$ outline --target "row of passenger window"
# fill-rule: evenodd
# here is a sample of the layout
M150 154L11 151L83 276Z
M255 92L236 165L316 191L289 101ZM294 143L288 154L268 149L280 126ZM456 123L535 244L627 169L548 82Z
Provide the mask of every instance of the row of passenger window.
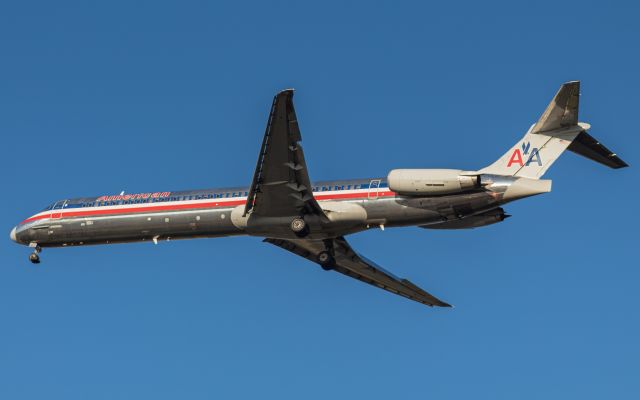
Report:
M95 207L121 205L151 203L166 202L183 201L208 199L231 198L244 196L248 196L248 192L227 192L225 193L213 193L194 195L173 196L156 198L139 199L119 200L92 202L81 203L81 207Z
M131 204L154 203L162 202L195 200L225 198L244 197L248 196L248 192L243 192L210 193L204 194L192 195L174 196L154 198L150 197L145 199L113 200L109 201L90 202L82 203L78 206L83 207L95 207L121 205ZM370 185L367 182L362 184L355 184L328 186L317 186L312 188L313 192L330 191L368 189ZM45 210L49 210L53 208L53 205L49 205Z

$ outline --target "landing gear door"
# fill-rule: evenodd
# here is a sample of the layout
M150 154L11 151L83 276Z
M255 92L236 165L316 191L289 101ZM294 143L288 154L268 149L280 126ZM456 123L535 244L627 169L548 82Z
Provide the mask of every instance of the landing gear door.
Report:
M56 202L52 208L50 216L51 219L60 219L62 210L66 207L67 201L68 200L63 200Z
M378 180L371 180L369 187L368 197L370 200L374 200L378 198L379 194L379 191L381 180L377 179Z

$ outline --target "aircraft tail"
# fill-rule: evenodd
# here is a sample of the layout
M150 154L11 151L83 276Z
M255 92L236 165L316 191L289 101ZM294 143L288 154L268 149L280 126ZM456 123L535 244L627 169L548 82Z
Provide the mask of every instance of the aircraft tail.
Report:
M525 136L493 164L478 171L479 173L514 176L538 179L542 176L562 153L567 149L595 161L613 168L620 168L629 166L586 132L591 126L586 123L578 122L580 81L573 81L563 84L540 118L528 131Z

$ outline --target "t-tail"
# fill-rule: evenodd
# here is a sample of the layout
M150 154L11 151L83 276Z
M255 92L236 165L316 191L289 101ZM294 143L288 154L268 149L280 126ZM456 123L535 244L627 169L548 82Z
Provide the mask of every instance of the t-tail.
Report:
M594 161L616 169L628 166L624 161L587 133L591 125L583 122L578 122L580 87L580 81L573 81L563 84L540 118L528 131L522 140L518 142L493 164L478 171L479 173L501 175L535 179L542 177L559 156L567 149Z

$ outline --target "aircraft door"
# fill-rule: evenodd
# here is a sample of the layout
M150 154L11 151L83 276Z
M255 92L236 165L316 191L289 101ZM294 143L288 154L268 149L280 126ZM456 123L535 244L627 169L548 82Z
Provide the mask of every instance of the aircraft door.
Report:
M368 197L370 200L374 200L378 198L379 194L379 189L381 181L381 180L377 179L375 180L371 180L369 187Z
M66 207L68 200L63 200L56 202L52 208L50 216L51 219L60 219L61 217L61 211Z

